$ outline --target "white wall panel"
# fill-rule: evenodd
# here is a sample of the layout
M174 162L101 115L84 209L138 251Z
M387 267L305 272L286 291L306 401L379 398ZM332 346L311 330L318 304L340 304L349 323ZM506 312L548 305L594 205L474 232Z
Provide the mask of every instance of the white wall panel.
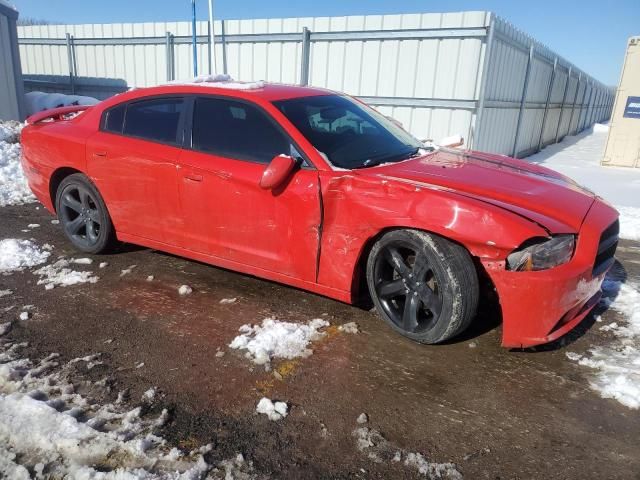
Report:
M502 19L493 16L494 40L486 63L487 39L485 35L469 37L446 35L453 30L469 29L487 30L492 17L487 11L467 12L232 20L224 21L225 35L284 33L300 35L292 40L215 44L215 71L223 71L223 50L226 55L227 72L236 79L297 83L301 82L302 30L306 27L313 33L336 32L390 31L388 37L364 40L351 38L311 39L308 76L310 84L365 97L382 111L395 117L418 137L435 139L458 133L473 141L473 147L510 155L513 151L519 122L516 153L535 151L541 141L545 145L564 135L586 128L593 122L607 117L610 110L610 98L605 87ZM67 32L77 39L154 37L158 41L153 45L128 44L74 45L78 80L77 89L96 91L100 98L124 86L141 87L167 82L167 53L165 38L167 33L188 40L192 34L190 22L71 25L20 27L19 36L23 38L64 39ZM23 71L28 74L69 77L69 67L66 45L31 44L20 46ZM173 50L175 79L187 79L193 76L193 56L191 43L174 43ZM442 35L408 39L394 37L395 31L438 28ZM210 73L209 45L201 42L197 46L198 72ZM202 37L208 35L208 22L197 22L196 31ZM484 90L485 107L479 121L477 109ZM572 115L578 75L583 78ZM110 87L101 89L92 82L97 79L109 83ZM480 138L473 138L477 120L482 124ZM520 112L527 71L529 75L525 101ZM534 44L535 53L529 69L529 46ZM222 22L216 21L213 28L218 36L222 31ZM570 66L572 71L565 99L565 87ZM551 84L553 64L559 58L555 76Z

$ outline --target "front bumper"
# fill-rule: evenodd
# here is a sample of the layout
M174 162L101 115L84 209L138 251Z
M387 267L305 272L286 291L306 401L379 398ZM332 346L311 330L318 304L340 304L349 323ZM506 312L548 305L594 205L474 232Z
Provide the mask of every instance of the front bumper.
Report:
M497 290L503 317L503 334L502 343L503 347L523 348L550 342L560 337L575 327L599 301L601 294L601 286L611 262L602 265L602 268L594 269L603 234L616 222L618 215L617 211L603 202L597 199L590 209L577 236L576 250L572 259L568 263L548 270L529 272L515 272L506 270L504 263L487 261L483 263Z

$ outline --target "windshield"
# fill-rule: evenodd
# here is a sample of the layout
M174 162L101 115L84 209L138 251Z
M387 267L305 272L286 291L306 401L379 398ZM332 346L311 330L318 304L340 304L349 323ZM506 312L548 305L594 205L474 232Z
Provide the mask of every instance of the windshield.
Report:
M273 102L275 106L284 114L321 154L325 155L334 166L349 169L369 167L383 163L403 160L419 153L424 145L397 125L373 109L349 97L336 95L319 96L305 97Z

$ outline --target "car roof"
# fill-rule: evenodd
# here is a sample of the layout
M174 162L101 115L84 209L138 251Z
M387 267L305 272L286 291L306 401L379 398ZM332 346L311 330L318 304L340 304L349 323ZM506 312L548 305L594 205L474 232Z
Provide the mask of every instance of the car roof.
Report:
M124 98L128 100L150 96L173 94L213 94L246 98L262 99L270 102L273 101L313 96L328 95L337 93L330 90L320 88L267 82L205 81L198 82L190 81L181 82L177 81L158 86L135 89L117 96L121 102Z

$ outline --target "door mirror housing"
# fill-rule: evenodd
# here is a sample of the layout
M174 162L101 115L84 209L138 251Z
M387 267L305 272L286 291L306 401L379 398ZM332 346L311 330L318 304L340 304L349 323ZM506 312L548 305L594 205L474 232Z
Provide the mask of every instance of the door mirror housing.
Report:
M280 186L288 179L296 164L296 160L289 156L283 155L278 155L272 159L272 160L264 171L259 184L262 189L274 189Z

